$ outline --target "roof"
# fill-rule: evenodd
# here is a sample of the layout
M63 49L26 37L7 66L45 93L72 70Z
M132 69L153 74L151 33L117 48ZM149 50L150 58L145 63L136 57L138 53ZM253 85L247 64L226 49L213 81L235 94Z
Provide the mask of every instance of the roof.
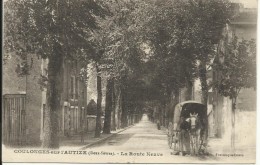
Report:
M190 103L196 103L201 104L203 103L193 100L188 100L183 102L177 103L182 106L185 104Z
M234 7L235 12L234 10L234 17L232 18L230 23L234 25L256 25L257 23L257 12L258 14L257 8L245 8L242 6L237 6L236 9Z
M18 94L20 93L15 93L17 94L5 94L4 93L3 98L17 98L18 96L18 98L22 97L26 97L26 94L24 93Z
M190 114L194 114L194 113L199 115L201 122L205 124L207 116L207 110L205 105L199 102L192 100L188 100L190 101L185 101L177 104L174 110L173 122L176 124L178 124L180 120L181 117L187 118L190 117Z

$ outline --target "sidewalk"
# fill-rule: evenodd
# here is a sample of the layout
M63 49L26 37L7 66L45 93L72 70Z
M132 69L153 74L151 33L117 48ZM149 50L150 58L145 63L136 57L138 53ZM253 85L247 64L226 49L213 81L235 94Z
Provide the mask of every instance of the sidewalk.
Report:
M232 151L230 142L227 142L220 138L209 138L208 143L208 149L209 153L213 154L220 153L231 153L234 151ZM238 143L236 143L236 148L235 152L238 153L250 153L254 154L255 150L256 150L255 146L246 145L242 145Z
M113 136L135 125L132 125L125 128L116 130L117 131L111 131L111 133L109 134L103 134L102 132L99 138L95 138L95 132L89 132L84 135L84 141L81 141L81 135L74 135L70 137L62 137L60 140L60 148L80 149L85 149L91 146L99 143L107 139L108 139Z
M235 152L233 151L232 151L230 142L228 142L220 138L214 138L209 137L208 140L207 152L211 155L222 154L228 153L229 154ZM237 142L235 145L236 145L235 153L238 154L242 154L247 155L248 158L254 158L256 150L256 147L253 145L243 145ZM161 126L161 130L163 130L167 135L167 128L163 126Z

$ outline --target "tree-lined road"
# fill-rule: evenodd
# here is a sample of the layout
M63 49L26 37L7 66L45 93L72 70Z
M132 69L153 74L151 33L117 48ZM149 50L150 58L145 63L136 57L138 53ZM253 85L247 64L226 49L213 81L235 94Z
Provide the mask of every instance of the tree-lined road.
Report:
M133 126L129 128L124 131L117 134L108 139L86 149L85 150L89 152L93 152L97 156L105 156L101 159L105 159L109 162L117 162L136 163L134 162L143 163L163 163L197 163L207 161L207 163L215 163L220 161L229 162L236 161L240 162L246 161L241 157L217 157L215 151L218 152L221 148L214 148L219 145L214 144L213 148L208 148L211 153L207 156L196 156L184 155L186 156L175 155L176 152L168 147L166 129L158 130L156 124L148 120L148 115L144 114L141 121ZM252 155L249 158L251 159L253 155L248 153L246 156ZM225 153L225 150L220 153Z
M33 123L23 124L20 119L17 125L23 127L17 131L8 125L13 122L11 108L7 109L7 120L5 128L8 132L16 132L24 137L16 139L26 139L26 145L33 145L34 138L45 148L58 149L60 145L60 136L75 135L83 137L84 132L91 132L90 125L95 129L95 138L100 138L102 132L108 134L116 128L124 128L135 123L137 124L103 142L88 149L98 156L100 153L95 151L117 152L112 154L123 156L133 156L138 159L149 158L149 162L157 161L166 163L170 159L183 159L182 163L186 162L187 157L197 160L201 159L189 156L182 157L174 155L172 150L167 146L167 136L164 130L158 130L155 124L149 121L146 113L140 122L140 117L145 111L153 116L154 121L159 120L166 127L170 124L163 121L172 121L174 107L180 102L187 100L198 100L209 109L210 104L216 103L208 120L210 133L230 142L233 152L235 152L235 122L236 116L237 100L243 100L238 97L242 88L256 88L256 44L255 39L245 40L240 36L236 36L232 20L240 15L232 0L212 0L206 1L198 0L188 1L156 0L152 1L124 0L98 1L100 0L68 1L51 0L43 1L23 1L9 0L5 3L4 24L4 51L7 62L10 53L20 58L12 68L16 66L15 71L19 76L29 76L40 77L37 84L44 92L39 94L38 117L27 108L25 119ZM41 67L41 71L35 75L31 72L37 64L29 56L36 55L39 60L47 59L46 68ZM95 126L89 123L85 126L90 110L88 100L94 99L95 105L93 111ZM37 134L33 131L25 132L30 125L36 126ZM29 98L30 92L26 92L26 104L34 104ZM227 132L231 132L231 138L223 135ZM224 121L223 115L231 122L218 122ZM222 129L229 125L232 129ZM104 120L103 131L100 126ZM135 161L139 163L144 161Z
M150 122L148 119L147 115L143 115L143 117L141 121L137 124L124 131L101 143L96 146L93 147L96 148L105 148L106 150L111 149L116 149L120 148L120 150L124 150L145 151L158 151L158 148L165 150L170 151L170 150L167 143L167 136L164 130L158 130L155 123Z
M144 113L142 120L138 123L124 131L115 135L108 139L96 145L86 149L86 150L90 151L94 151L108 153L110 152L115 154L117 156L118 160L121 159L123 160L124 158L128 160L127 162L149 162L153 163L158 162L194 162L199 161L200 158L196 157L174 155L175 152L171 149L169 149L167 142L167 135L164 129L158 131L156 124L148 120L148 116Z

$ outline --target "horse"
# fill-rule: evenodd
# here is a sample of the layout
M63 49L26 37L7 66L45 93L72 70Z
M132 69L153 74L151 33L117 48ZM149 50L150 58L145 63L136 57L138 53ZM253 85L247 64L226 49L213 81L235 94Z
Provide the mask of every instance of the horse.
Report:
M190 117L185 120L190 123L190 128L189 132L190 136L190 141L191 155L197 155L199 153L201 146L202 141L201 140L202 130L203 128L200 118L197 113L195 114L196 113L191 114L190 112Z

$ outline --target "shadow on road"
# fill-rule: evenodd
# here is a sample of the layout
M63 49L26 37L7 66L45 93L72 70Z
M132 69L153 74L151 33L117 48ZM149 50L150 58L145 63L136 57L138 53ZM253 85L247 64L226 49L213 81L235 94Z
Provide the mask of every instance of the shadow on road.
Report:
M134 134L130 133L131 134L117 134L106 140L105 141L95 145L89 148L93 148L98 147L105 145L114 146L120 146L127 142Z
M218 158L212 154L207 154L205 155L200 155L196 156L199 160L203 161L208 160L216 160L216 161L220 159Z
M153 135L155 136L149 136L146 135L142 136L135 136L135 138L138 138L150 140L165 140L165 137L161 136L157 136Z

